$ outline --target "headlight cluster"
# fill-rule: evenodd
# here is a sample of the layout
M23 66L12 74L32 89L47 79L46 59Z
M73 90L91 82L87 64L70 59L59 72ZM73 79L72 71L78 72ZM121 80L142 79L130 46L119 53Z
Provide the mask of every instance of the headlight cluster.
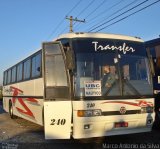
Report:
M153 113L153 109L154 111L153 107L149 106L145 107L142 107L141 109L141 113Z
M80 117L88 117L101 116L102 113L100 109L95 109L93 110L78 110L77 112L77 116Z

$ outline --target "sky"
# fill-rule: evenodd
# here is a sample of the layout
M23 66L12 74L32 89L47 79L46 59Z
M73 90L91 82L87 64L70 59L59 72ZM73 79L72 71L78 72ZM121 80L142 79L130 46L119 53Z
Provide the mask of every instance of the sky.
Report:
M100 30L99 32L107 33L120 34L141 37L145 41L151 40L159 37L160 33L160 2L153 5L124 19L121 19L149 5L158 0L0 0L0 85L2 84L3 76L3 71L15 64L29 55L35 51L41 48L42 42L50 41L56 38L58 35L69 32L69 20L65 19L66 16L72 16L81 20L85 19L85 23L73 22L73 28L74 32L88 32L97 27L93 32ZM104 26L99 27L97 26L102 24L104 22ZM107 25L109 27L99 30Z

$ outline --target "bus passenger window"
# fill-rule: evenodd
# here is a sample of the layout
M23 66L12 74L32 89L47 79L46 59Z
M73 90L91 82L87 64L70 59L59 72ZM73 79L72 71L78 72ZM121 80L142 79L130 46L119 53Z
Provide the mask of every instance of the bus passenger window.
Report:
M7 71L5 71L4 74L4 83L3 81L4 85L7 85Z
M16 80L16 67L13 67L12 70L12 76L11 81L13 84Z
M32 78L37 77L39 77L41 73L41 54L39 54L35 56L32 58Z
M12 69L8 70L7 83L8 85L11 81L11 70Z
M30 74L31 60L29 58L28 60L24 62L24 80L29 79L30 78Z
M19 65L18 63L17 70L17 81L22 81L22 63L20 63Z

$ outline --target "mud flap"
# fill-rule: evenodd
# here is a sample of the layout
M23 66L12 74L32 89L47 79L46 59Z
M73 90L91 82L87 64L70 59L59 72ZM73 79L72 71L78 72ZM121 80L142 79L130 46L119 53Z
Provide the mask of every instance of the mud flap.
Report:
M50 102L44 102L44 123L45 135L45 139L70 139L71 127L71 120L72 110L71 101L54 101Z

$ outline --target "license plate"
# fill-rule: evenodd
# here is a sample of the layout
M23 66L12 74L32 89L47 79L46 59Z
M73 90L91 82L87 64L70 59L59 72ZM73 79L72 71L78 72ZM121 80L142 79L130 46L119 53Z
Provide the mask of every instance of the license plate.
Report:
M117 128L124 127L128 127L128 122L115 122L114 127Z

